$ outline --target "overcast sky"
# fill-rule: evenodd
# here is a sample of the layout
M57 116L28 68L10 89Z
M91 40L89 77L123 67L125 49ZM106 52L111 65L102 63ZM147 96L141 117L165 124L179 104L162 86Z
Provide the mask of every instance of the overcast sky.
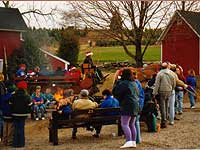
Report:
M51 18L45 17L45 18L37 14L35 18L33 15L28 14L24 16L23 15L25 22L28 24L26 25L33 27L34 25L37 29L39 27L44 28L42 27L49 28L54 28L61 27L61 25L60 25L62 21L61 18L62 17L60 12L63 10L70 10L69 3L68 3L65 1L28 1L14 1L10 2L12 6L12 7L19 8L20 12L25 12L28 10L29 10L34 7L40 10L42 10L42 12L47 13L51 11L51 9L52 9L56 8L58 10L54 12L53 18L49 17ZM0 2L0 6L3 6L3 4L4 3Z

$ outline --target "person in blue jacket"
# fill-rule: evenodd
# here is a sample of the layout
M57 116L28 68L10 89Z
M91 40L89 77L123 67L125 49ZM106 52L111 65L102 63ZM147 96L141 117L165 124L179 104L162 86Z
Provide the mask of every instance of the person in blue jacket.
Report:
M3 95L1 100L0 102L0 106L2 110L3 122L4 120L3 136L2 141L5 146L12 146L13 142L13 132L14 134L13 118L11 113L10 104L9 106L9 101L14 93L15 93L16 87L14 84L11 84L7 85L7 93Z
M192 89L189 90L194 91L196 88L196 82L195 71L192 69L188 71L188 76L186 78L186 82ZM188 96L190 101L191 108L195 108L195 97L193 93L188 92Z
M115 98L113 97L111 91L109 89L105 89L102 93L104 99L102 103L100 104L100 108L113 108L111 107L115 108L119 107L119 101ZM101 131L102 125L99 125L95 127L96 132L93 136L97 138L98 138ZM116 115L113 113L106 113L106 115Z
M141 113L144 105L144 97L145 99L144 91L140 82L137 78L137 73L135 72L133 72L133 76L135 80L135 82L138 88L139 92L139 109ZM136 115L136 120L135 125L137 134L136 135L136 143L141 143L141 139L140 128L140 120L139 122L140 118L140 114L138 113L137 117Z

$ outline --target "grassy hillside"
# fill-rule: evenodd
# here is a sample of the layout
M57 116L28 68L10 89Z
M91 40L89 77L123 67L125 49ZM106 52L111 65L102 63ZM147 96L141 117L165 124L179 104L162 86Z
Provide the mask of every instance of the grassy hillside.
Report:
M91 50L94 54L92 57L94 62L111 62L122 61L126 61L133 62L133 60L124 52L123 47L119 46L113 47L97 47L89 48L85 45L82 45L81 48L79 55L79 62L82 62L85 57L85 53L87 50ZM161 51L160 46L150 46L146 52L144 57L144 61L160 61L161 55ZM129 49L134 52L135 51L135 47L133 46L128 46Z

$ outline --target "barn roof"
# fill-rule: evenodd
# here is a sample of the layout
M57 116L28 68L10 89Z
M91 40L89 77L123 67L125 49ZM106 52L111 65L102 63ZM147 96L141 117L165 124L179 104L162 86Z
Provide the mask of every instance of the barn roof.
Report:
M162 41L170 28L173 23L176 19L176 17L177 15L181 17L185 22L195 33L199 38L200 36L200 12L185 11L177 10L174 14L172 18L164 31L161 35L158 41Z
M21 14L17 8L6 8L0 7L0 30L11 31L25 31L27 28L27 26L24 20L21 15Z
M55 59L56 59L68 65L71 64L69 62L59 57L54 55L49 52L42 49L40 49L43 53L48 55L54 58Z

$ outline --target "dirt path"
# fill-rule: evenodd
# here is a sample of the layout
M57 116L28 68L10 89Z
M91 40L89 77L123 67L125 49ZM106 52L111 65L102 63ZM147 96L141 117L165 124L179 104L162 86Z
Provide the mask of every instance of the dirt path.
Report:
M48 142L48 120L42 121L33 121L28 119L26 123L26 145L25 149L28 150L45 150L43 149L50 150L101 150L118 149L124 142L124 137L113 137L112 134L117 132L116 126L106 126L102 129L102 133L99 139L93 138L91 132L86 131L82 128L78 130L78 139L74 140L71 139L71 129L65 129L59 130L59 146L52 146L52 144ZM146 132L146 128L142 123L142 144L137 145L137 150L147 149L162 148L188 148L186 149L193 148L200 148L200 128L199 130L200 124L200 109L196 110L185 109L185 111L182 116L177 116L182 119L180 121L176 121L174 126L169 126L165 129L161 129L161 133L150 133ZM10 147L6 147L0 146L0 150L13 149ZM190 107L187 103L184 107ZM200 108L198 103L197 107Z

